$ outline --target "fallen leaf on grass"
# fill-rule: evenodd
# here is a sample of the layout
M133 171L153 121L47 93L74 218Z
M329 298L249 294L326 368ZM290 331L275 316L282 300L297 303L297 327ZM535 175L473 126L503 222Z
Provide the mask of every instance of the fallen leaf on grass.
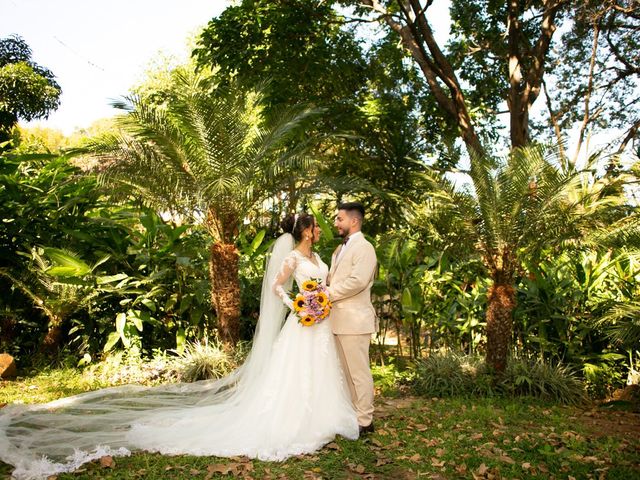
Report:
M420 438L420 441L424 442L428 447L434 447L440 444L440 441L436 439L432 439Z
M478 433L471 435L470 439L471 438L473 440L478 440L482 438L483 438L483 433Z
M416 463L420 462L421 458L422 458L421 455L416 453L410 457L409 458L410 461Z
M383 449L387 450L394 449L401 447L403 444L403 443L399 441L395 441L383 447Z
M223 475L227 475L231 470L231 467L225 464L214 464L207 466L207 475L205 476L205 480L207 480L211 478L214 474L218 473Z
M104 456L99 459L99 460L101 467L106 468L114 468L115 466L115 462L112 456Z
M498 457L499 460L501 461L509 464L512 465L516 463L512 458L507 455L503 454Z
M436 448L436 455L439 457L443 456L446 452L446 450L442 448L438 448L437 450Z
M477 470L477 473L481 475L485 475L488 471L488 467L483 463L482 463Z
M456 472L462 474L467 472L467 466L466 464L462 464L460 465L456 465L455 468Z
M327 448L331 450L340 451L341 449L341 448L337 443L333 442L330 443L326 445L326 449Z
M430 480L448 480L447 477L444 476L439 473L431 473L429 477Z
M445 461L434 457L432 458L431 459L431 465L438 468L442 467L445 465Z

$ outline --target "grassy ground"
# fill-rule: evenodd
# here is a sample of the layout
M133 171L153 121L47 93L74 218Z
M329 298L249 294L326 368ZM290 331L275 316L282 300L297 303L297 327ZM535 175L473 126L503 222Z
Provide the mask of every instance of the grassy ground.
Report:
M512 479L555 478L640 480L640 417L637 413L594 406L579 408L558 406L527 399L427 399L401 395L397 396L378 396L376 400L376 432L358 441L350 441L340 438L315 454L293 458L281 463L267 463L240 458L226 459L207 457L171 457L154 454L141 454L90 464L75 474L59 475L59 479L103 478L107 479L236 478L347 479ZM92 388L78 375L68 371L51 373L24 380L0 383L0 403L20 401L27 403L49 400ZM11 467L0 464L0 475L8 475Z

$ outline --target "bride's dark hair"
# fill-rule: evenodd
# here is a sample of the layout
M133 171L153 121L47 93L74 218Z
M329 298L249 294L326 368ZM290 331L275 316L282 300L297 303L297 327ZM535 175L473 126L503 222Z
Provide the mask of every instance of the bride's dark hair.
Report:
M290 214L285 217L280 224L280 226L285 233L291 233L296 241L298 242L302 240L302 232L306 229L314 225L314 217L306 212L303 212L298 214Z

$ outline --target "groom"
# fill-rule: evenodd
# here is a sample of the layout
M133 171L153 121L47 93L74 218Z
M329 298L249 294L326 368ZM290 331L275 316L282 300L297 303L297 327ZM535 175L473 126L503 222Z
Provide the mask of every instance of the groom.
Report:
M360 426L360 434L373 432L373 412L374 388L369 359L369 347L371 334L377 331L377 320L370 293L376 271L377 260L374 248L365 238L361 231L365 211L362 204L355 202L340 204L334 224L343 241L333 254L328 278L329 296L333 305L330 315L331 327L337 341L338 350Z

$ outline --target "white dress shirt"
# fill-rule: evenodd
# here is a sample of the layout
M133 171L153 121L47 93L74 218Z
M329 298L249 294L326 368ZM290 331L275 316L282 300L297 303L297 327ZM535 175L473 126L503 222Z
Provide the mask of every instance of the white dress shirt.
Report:
M336 263L338 263L343 254L343 252L347 249L353 238L358 236L359 235L363 235L361 231L359 231L352 234L347 237L347 242L343 244L336 258Z

